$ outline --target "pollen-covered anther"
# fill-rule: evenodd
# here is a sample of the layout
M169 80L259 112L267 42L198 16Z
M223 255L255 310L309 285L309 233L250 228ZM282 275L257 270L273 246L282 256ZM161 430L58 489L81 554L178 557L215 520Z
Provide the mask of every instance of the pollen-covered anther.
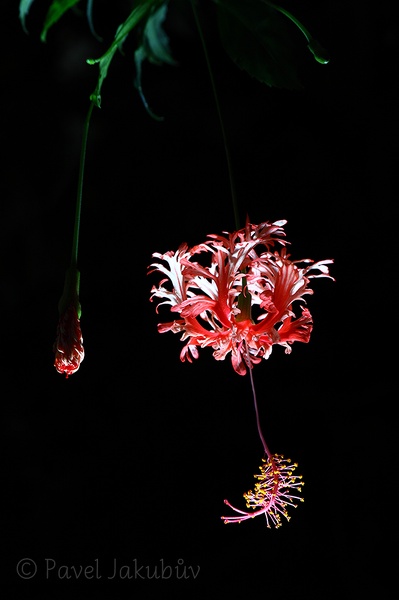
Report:
M296 462L292 466L289 459L284 459L283 455L274 455L267 459L263 459L260 469L262 474L253 476L259 480L254 487L254 491L249 491L243 495L246 502L246 506L250 511L243 511L235 507L225 500L225 504L239 515L222 516L224 523L235 523L264 514L266 521L266 525L270 528L271 524L277 528L282 525L281 516L283 516L289 521L291 517L288 514L287 507L297 508L294 500L304 501L301 497L290 493L293 489L295 493L302 492L298 485L304 485L304 482L299 483L302 478L302 476L292 474L296 467Z

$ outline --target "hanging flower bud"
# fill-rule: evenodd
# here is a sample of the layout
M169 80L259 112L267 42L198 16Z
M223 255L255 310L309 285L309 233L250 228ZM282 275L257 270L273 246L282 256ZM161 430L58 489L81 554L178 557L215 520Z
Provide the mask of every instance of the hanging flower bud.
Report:
M66 378L78 370L84 357L83 339L80 324L81 308L79 300L79 294L80 274L76 267L72 266L67 270L63 294L59 302L58 308L60 317L58 323L56 340L53 346L53 350L55 354L54 366L59 373L66 375Z

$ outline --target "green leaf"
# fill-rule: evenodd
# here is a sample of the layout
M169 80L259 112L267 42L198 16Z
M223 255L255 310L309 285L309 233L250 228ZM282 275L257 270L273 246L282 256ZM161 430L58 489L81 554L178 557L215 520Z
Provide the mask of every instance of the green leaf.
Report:
M148 113L154 120L163 122L164 118L155 114L150 107L147 101L142 88L141 81L141 67L142 63L146 58L146 54L143 46L140 46L135 52L136 75L135 80L135 86L139 93L141 99L145 108Z
M176 61L172 57L169 44L169 39L164 30L162 25L166 17L169 2L166 0L158 9L150 14L145 25L142 38L142 44L144 48L146 56L150 62L160 65L163 63L167 63L171 65L177 65Z
M288 89L303 89L297 74L295 55L296 48L292 40L292 28L288 22L281 13L259 0L215 0L217 7L217 15L219 31L222 44L228 54L238 67L248 72L251 76L268 85Z
M44 43L46 41L47 33L51 26L55 24L67 10L77 4L81 0L54 0L49 8L45 18L43 29L41 35L41 39Z
M146 59L150 62L157 65L161 65L165 63L175 66L177 63L173 58L170 51L169 40L161 24L165 21L168 5L167 0L159 9L151 13L148 18L145 25L142 36L142 42L135 52L134 56L136 69L135 86L139 93L145 107L150 116L156 120L160 121L164 118L158 116L151 110L143 92L141 78L142 68L142 64Z
M121 49L124 42L129 33L140 23L143 18L149 14L151 10L162 4L165 0L139 0L136 5L127 18L118 28L114 40L109 48L100 58L94 59L87 59L87 63L91 65L99 63L99 77L95 91L91 94L90 99L97 107L101 107L101 89L104 81L107 75L108 69L117 49Z
M27 33L28 33L28 31L26 27L26 18L28 14L30 7L34 0L22 0L20 1L19 10L19 18L21 22L23 30Z

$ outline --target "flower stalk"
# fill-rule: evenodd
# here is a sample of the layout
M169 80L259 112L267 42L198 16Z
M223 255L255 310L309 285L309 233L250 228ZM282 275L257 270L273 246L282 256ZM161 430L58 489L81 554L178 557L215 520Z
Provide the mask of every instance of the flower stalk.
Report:
M216 86L210 59L202 29L196 5L196 0L191 0L191 4L197 28L201 42L204 54L213 94L222 135L229 176L230 187L234 217L234 221L236 229L240 229L240 217L234 181L233 174L232 161L228 143L226 130L223 118Z
M78 179L77 194L75 212L75 216L71 258L71 265L77 265L80 228L81 215L83 191L84 172L85 168L87 143L89 127L94 104L91 100L88 112L85 119L83 130Z

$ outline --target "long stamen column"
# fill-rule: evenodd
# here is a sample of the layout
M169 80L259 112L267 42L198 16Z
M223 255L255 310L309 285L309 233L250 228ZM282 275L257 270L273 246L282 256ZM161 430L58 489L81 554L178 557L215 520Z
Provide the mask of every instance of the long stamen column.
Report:
M278 454L272 455L267 445L261 429L257 400L249 354L246 347L246 355L253 396L258 432L267 458L262 459L261 472L253 477L258 480L254 487L254 491L248 491L244 496L246 507L251 511L244 511L233 506L227 499L223 502L237 514L229 516L222 516L224 523L239 523L245 520L261 515L265 516L267 527L273 526L277 528L282 525L282 516L289 520L288 507L297 508L297 501L303 502L303 498L297 495L304 484L300 475L293 475L298 465Z

